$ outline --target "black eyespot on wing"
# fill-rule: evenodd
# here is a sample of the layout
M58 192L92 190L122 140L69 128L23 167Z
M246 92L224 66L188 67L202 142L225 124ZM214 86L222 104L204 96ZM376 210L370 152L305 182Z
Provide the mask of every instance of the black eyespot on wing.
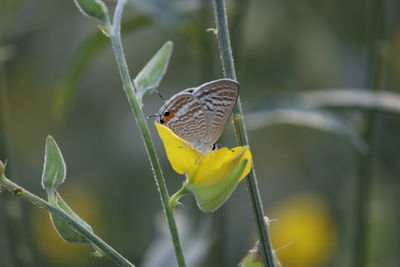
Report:
M164 111L164 116L168 117L170 114L169 110L168 112L167 110L165 113Z

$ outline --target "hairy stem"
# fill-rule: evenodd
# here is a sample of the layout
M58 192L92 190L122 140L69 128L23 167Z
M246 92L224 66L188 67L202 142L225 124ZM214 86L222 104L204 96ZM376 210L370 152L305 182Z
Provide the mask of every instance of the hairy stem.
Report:
M169 195L163 174L149 130L140 104L136 96L133 84L129 74L128 68L123 51L120 33L120 28L123 10L127 0L119 0L116 7L113 22L113 26L110 37L116 60L123 84L123 88L125 92L138 126L142 135L151 166L154 172L154 177L160 196L164 212L166 216L178 264L181 267L185 267L186 265L183 252L178 233L173 210L168 206Z
M93 244L97 247L101 249L104 253L107 256L117 264L121 266L132 267L135 266L131 263L105 242L95 234L79 224L75 219L70 216L64 211L54 206L48 202L41 198L35 195L6 178L3 174L0 178L0 187L12 193L16 196L20 197L46 210L52 214L61 218L77 232L83 236Z
M266 224L263 208L263 206L257 182L256 173L253 166L252 170L246 179L249 195L256 221L261 248L261 253L266 266L270 267L274 267L275 265L274 255L270 241L267 222ZM229 35L226 11L225 2L224 0L213 0L214 13L216 21L220 54L225 77L226 77L236 80L236 76ZM239 145L249 145L245 124L243 118L243 114L241 106L240 96L239 98L233 112L233 122L237 141Z

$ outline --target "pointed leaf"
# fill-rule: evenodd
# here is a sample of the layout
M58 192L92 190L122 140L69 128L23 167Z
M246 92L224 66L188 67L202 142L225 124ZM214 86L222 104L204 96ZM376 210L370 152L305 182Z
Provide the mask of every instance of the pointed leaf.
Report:
M60 184L64 182L66 175L66 166L63 157L59 148L54 139L49 135L46 140L45 157L44 162L44 166L42 176L42 186L47 192L49 194L53 193L57 189Z
M52 222L55 229L62 239L63 239L67 242L72 243L78 243L76 242L84 243L89 242L85 237L74 230L70 225L66 223L64 219L61 218L50 213L50 217ZM60 194L57 191L54 198L50 198L49 201L52 204L63 210L68 214L75 219L76 222L90 231L93 232L91 226L77 215L62 198Z
M137 92L137 98L141 101L144 95L144 94L153 92L159 85L165 73L168 66L171 55L173 48L173 44L171 41L167 41L159 50L139 73L134 80L134 82Z
M100 0L75 0L74 2L82 13L87 16L92 17L99 19L105 23L109 20L108 15L108 10L105 4Z
M0 160L0 179L4 176L5 168L5 167L4 163Z

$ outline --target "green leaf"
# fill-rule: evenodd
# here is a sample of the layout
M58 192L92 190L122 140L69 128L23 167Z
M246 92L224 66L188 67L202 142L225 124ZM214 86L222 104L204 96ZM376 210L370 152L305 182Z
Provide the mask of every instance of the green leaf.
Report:
M210 212L214 211L224 204L227 199L228 199L236 187L245 168L248 161L247 159L243 159L240 163L236 165L228 175L215 184L205 185L187 184L187 189L191 191L194 195L196 199L197 204L202 211L206 212Z
M75 3L81 12L85 15L89 17L93 17L99 19L104 22L104 23L109 22L108 10L105 4L100 0L74 0Z
M99 32L95 32L86 39L80 46L74 56L71 63L67 68L67 74L57 89L53 106L56 119L61 120L64 113L70 102L72 97L78 88L77 84L78 82L84 74L89 65L93 60L109 43L109 39L105 37L103 33ZM122 24L122 33L132 32L150 24L151 22L150 18L146 16L139 16L128 20Z
M0 160L0 179L4 176L5 168L5 167L4 163Z
M170 40L164 44L145 66L139 73L134 80L134 84L137 91L136 93L139 100L141 101L144 95L144 94L153 92L159 85L165 73L168 66L171 55L173 48L173 44Z
M54 139L49 135L46 140L45 154L44 165L41 182L42 182L42 187L46 190L48 194L53 194L60 184L64 182L66 175L66 166L61 152L59 148Z
M77 232L63 219L50 213L50 217L54 227L56 231L60 236L62 238L67 242L71 243L75 243L79 242L81 243L85 243L89 242L85 237ZM55 192L54 197L49 197L49 202L54 205L63 210L74 219L77 224L79 224L91 232L93 232L91 226L77 215L62 198L58 192Z

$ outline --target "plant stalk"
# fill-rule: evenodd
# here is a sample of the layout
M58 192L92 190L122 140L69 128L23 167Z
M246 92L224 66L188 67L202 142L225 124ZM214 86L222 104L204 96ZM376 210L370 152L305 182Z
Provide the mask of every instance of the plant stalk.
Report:
M173 210L169 206L169 195L163 174L149 130L140 104L138 99L136 96L135 91L125 58L121 41L120 30L123 10L127 0L118 0L114 15L110 38L123 85L124 90L141 133L154 175L155 180L160 196L164 212L167 219L168 225L176 255L177 262L180 267L186 267L183 251L179 238Z
M20 197L46 210L54 215L59 217L63 219L69 225L80 234L84 236L88 240L103 251L105 255L109 257L113 261L120 266L129 267L133 267L135 266L126 259L110 246L97 236L97 235L83 227L64 211L54 206L48 202L41 198L33 194L27 190L14 183L2 175L0 178L0 187L14 194L15 196Z
M358 266L362 267L367 266L368 258L368 250L370 242L369 233L370 232L369 225L370 213L369 208L371 200L373 177L373 162L375 146L377 135L377 125L380 114L370 110L366 115L366 126L363 136L370 148L365 155L361 155L358 161L358 169L356 185L356 202L355 219L356 217L354 236L354 254L352 266ZM369 49L368 84L371 89L376 91L385 89L386 85L386 75L389 62L388 47L389 43L388 36L388 20L387 16L388 0L373 0L369 14L372 18L368 26L371 31L369 43Z
M274 253L271 245L268 228L269 227L265 220L263 206L260 194L255 171L253 167L246 180L250 199L257 226L259 238L261 246L261 252L264 262L267 267L275 267ZM236 80L236 76L230 41L227 18L226 9L224 0L213 0L213 5L216 22L219 48L224 75L226 77ZM238 145L249 145L248 138L243 116L240 97L239 97L233 112L233 123L236 137Z

